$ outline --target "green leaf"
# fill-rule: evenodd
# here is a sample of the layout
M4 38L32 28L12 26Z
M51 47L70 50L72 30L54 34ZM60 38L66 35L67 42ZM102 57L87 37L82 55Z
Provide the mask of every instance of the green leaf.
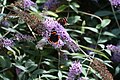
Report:
M24 78L25 72L21 72L18 76L19 80L24 80Z
M70 3L75 6L73 7L80 8L79 4L78 4L75 2Z
M109 59L104 53L98 50L91 48L81 45L78 45L81 47L87 50L90 50L94 52L98 53L98 55L100 55L106 58L107 59Z
M105 45L103 44L98 44L103 50L105 47Z
M58 13L63 11L69 6L65 5L62 5L56 9L57 14Z
M48 0L35 0L37 1L35 2L41 4L39 3L44 3Z
M120 32L120 30L117 28L113 28L115 29L111 29L113 30L111 31L114 35L119 36Z
M40 14L40 12L34 12L32 11L29 13L34 15L41 20L42 20L43 15L42 17Z
M97 11L95 14L95 15L100 16L107 16L113 14L111 11Z
M65 30L75 32L81 34L84 33L79 30L67 29Z
M51 11L46 11L45 14L56 17L57 17L59 16L55 13Z
M96 33L98 33L98 30L96 28L88 27L84 27L84 29L87 29L92 31Z
M0 27L3 29L10 32L16 32L18 31L12 28L10 28Z
M44 74L40 77L43 78L44 77L52 79L57 79L57 77L52 75L46 74Z
M111 51L107 49L103 49L108 53L111 57Z
M74 2L69 5L76 13L78 13L78 9L76 8L80 7L76 4L78 3L74 3Z
M109 64L113 61L106 60L104 60L104 64L113 69L113 67Z
M82 22L82 26L85 26L86 25L86 21L85 20Z
M0 80L2 77L2 80L11 80L5 76L6 75L0 74Z
M115 69L115 75L119 74L120 72L120 63Z
M0 18L4 16L6 16L6 14L2 13L4 14L0 14Z
M24 71L24 72L28 72L26 68L23 66L17 63L12 63L14 66Z
M8 0L4 0L3 5L6 5L7 1Z
M2 56L0 56L0 66L4 68L5 66L6 68L6 61L4 57Z
M48 73L44 70L42 69L38 69L36 70L31 74L34 75L39 75L44 73Z
M58 76L59 80L62 80L62 73L59 69L58 74Z
M118 37L112 33L111 33L107 31L106 31L102 33L102 35L106 35L112 37Z
M46 72L48 73L57 72L59 70L53 69L51 69Z
M27 68L28 72L32 72L33 71L37 68L37 65L33 65L35 66L31 66Z
M30 5L30 10L32 10L34 12L38 12L38 11L35 7L31 6Z
M0 3L0 7L3 7L3 4Z
M66 1L71 2L73 0L68 0Z
M36 65L34 61L33 63L33 61L29 59L25 64L25 67L29 67L28 68L32 66L37 66L37 63Z
M75 53L71 53L73 54L69 54L75 58L80 58L81 59L87 56L83 55L85 54Z
M91 44L96 44L96 41L93 39L89 37L84 37L85 41L86 41Z
M103 19L101 25L102 29L103 28L110 24L111 20L109 19Z
M108 39L107 38L103 38L103 37L99 39L97 43L104 43L108 41Z
M67 23L68 21L68 24L72 25L79 21L81 21L80 16L71 16L70 18L69 16Z
M54 67L55 66L48 61L43 61L42 63L46 64L46 65Z
M86 67L82 67L82 73L85 77L87 75L87 71L86 73L87 69ZM81 65L83 66L86 65L84 66L89 66L87 65L83 64L85 65Z
M97 30L98 29L101 29L101 27L102 29L101 24L100 24L96 25Z

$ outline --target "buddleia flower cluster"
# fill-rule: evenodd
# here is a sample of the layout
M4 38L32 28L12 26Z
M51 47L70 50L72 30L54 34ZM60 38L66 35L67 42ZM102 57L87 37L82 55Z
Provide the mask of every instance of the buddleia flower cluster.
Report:
M10 26L10 22L6 20L4 20L0 22L0 25L4 27L9 27Z
M116 7L120 6L120 0L109 0L111 4L112 5Z
M14 45L14 41L12 39L4 38L0 38L0 47L8 47L9 46L10 47Z
M16 12L22 19L23 17L23 19L33 30L37 32L37 34L42 36L43 38L43 39L37 43L36 47L41 49L41 46L43 46L47 44L53 45L52 46L56 49L60 49L64 46L68 46L66 47L73 52L77 51L79 50L79 46L78 45L70 36L67 32L65 28L59 23L54 18L46 16L42 16L42 18L39 18L33 14L30 14L26 12L18 10L15 10L15 14ZM27 1L29 0L25 0ZM42 44L41 43L42 40ZM40 15L41 17L41 14Z
M113 62L120 62L120 46L116 46L111 44L112 45L108 45L106 46L107 48L108 49L113 53L111 59Z
M35 41L35 38L33 36L20 34L15 34L14 36L14 40L21 41Z
M35 38L29 35L17 34L15 34L13 38L7 39L9 38L0 38L0 47L9 47L7 46L11 47L14 46L16 40L17 41L35 41Z
M69 70L68 77L66 80L75 80L77 76L79 76L82 72L82 66L79 61L74 61L71 66ZM77 80L81 80L80 76Z
M43 28L47 29L46 30L42 32L42 35L44 39L47 43L51 45L55 48L61 48L61 47L66 45L70 50L74 52L75 51L79 50L79 46L78 45L70 36L67 32L65 28L59 23L57 21L50 17L44 17L44 18L43 22L42 20ZM51 36L53 33L52 32L56 33L54 34L56 35ZM42 45L40 43L42 42L38 43L38 46Z
M24 9L30 8L30 6L32 6L36 5L33 1L29 0L23 0L23 3Z
M45 8L49 10L53 10L52 11L57 9L60 3L60 1L56 0L48 0L41 6L39 7L44 9Z

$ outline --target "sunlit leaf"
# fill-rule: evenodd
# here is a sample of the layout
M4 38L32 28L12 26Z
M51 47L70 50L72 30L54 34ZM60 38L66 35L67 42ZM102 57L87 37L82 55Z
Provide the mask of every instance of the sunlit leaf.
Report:
M0 75L0 79L5 80L11 80L8 78L4 76L6 75L0 74Z
M98 33L98 30L96 28L88 27L84 27L84 28L92 31L96 33Z
M101 24L97 24L96 27L97 29L101 29L101 27L102 29Z
M45 0L36 0L36 3L45 3L47 1Z
M44 74L40 77L43 78L41 77L46 77L52 79L57 79L57 77L52 75L46 74Z
M56 17L57 17L59 16L55 13L51 11L46 11L45 14Z
M108 53L111 57L111 51L107 49L103 49Z
M115 69L115 75L119 74L120 72L120 65L118 65Z
M77 33L82 34L83 32L79 30L67 29L65 30L70 31L72 31Z
M103 50L105 47L105 45L103 44L98 44Z
M75 3L74 2L69 5L76 13L78 13L78 9L76 9L80 7Z
M113 37L118 37L112 33L111 33L107 31L106 31L101 34L104 35L105 35Z
M86 50L90 50L97 53L97 54L102 56L106 58L107 59L109 59L104 53L98 50L91 48L81 45L79 45L80 47L86 49Z
M62 80L62 73L59 69L58 74L58 76L59 80Z
M106 38L100 38L97 43L104 43L108 41L108 39Z
M10 28L0 27L3 29L10 32L18 32L18 31L12 28Z
M7 1L8 0L4 0L3 5L6 5Z
M111 20L109 19L103 19L102 23L101 24L102 29L103 28L110 24Z
M92 38L88 37L84 37L84 38L88 43L92 44L96 44L96 41Z
M69 17L67 21L68 23L68 24L72 25L79 21L81 21L80 16L72 16L70 17Z
M12 63L13 65L22 70L25 72L28 72L26 68L23 66L17 63Z
M65 5L62 5L56 9L57 14L58 13L63 11L69 6Z
M31 74L36 75L41 75L39 74L48 73L44 70L42 69L38 69L36 70Z

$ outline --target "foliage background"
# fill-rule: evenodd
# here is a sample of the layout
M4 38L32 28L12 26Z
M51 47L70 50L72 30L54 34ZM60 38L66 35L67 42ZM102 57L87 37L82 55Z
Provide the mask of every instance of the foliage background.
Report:
M41 36L36 35L36 39L32 41L15 41L15 43L13 47L6 48L4 47L0 48L0 80L65 80L69 71L69 68L72 63L72 61L76 60L80 60L80 61L82 65L82 74L79 75L82 77L87 77L91 80L102 80L101 76L96 71L91 68L90 67L90 61L83 53L84 50L84 52L95 58L99 59L101 61L105 64L106 64L109 71L113 76L115 80L119 80L120 70L120 63L114 62L110 59L113 54L112 52L105 47L109 44L118 45L120 38L120 27L119 23L120 15L119 8L113 8L108 0L68 0L60 1L62 4L57 8L54 9L56 10L51 10L45 11L39 7L43 5L46 1L47 0L40 0L34 1L36 0L33 1L36 2L38 6L38 11L42 12L42 10L48 14L48 15L53 17L57 19L60 18L66 17L67 19L67 25L64 26L70 35L79 45L81 47L83 51L77 51L79 52L73 53L69 50L64 49L61 53L60 53L50 45L45 46L42 50L37 49L36 46L37 42L41 39ZM6 26L0 25L0 36L2 37L9 38L9 39L14 37L13 33L19 32L23 34L33 35L25 23L22 19L17 19L13 17L8 20L8 25ZM14 0L0 0L0 20L1 22L10 11L4 7L14 2ZM19 25L15 28L14 28L17 23ZM2 9L4 9L3 13Z

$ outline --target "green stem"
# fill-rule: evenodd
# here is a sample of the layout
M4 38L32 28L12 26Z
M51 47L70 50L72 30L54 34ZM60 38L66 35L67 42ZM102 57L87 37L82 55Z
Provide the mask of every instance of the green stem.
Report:
M3 36L4 37L10 33L10 31L6 32ZM19 24L17 24L13 27L14 30L17 26L18 27Z
M115 11L112 5L111 4L112 11L116 22L119 29L120 29L120 25L116 16Z
M5 7L3 5L1 12L2 15L4 12Z
M61 54L59 50L58 52L58 70L60 70L60 54Z
M94 17L98 19L102 22L102 20L99 16L89 13L81 11L78 11L79 13L87 15Z
M3 2L3 6L1 12L1 14L3 14L5 9L5 7L7 0L4 0Z

